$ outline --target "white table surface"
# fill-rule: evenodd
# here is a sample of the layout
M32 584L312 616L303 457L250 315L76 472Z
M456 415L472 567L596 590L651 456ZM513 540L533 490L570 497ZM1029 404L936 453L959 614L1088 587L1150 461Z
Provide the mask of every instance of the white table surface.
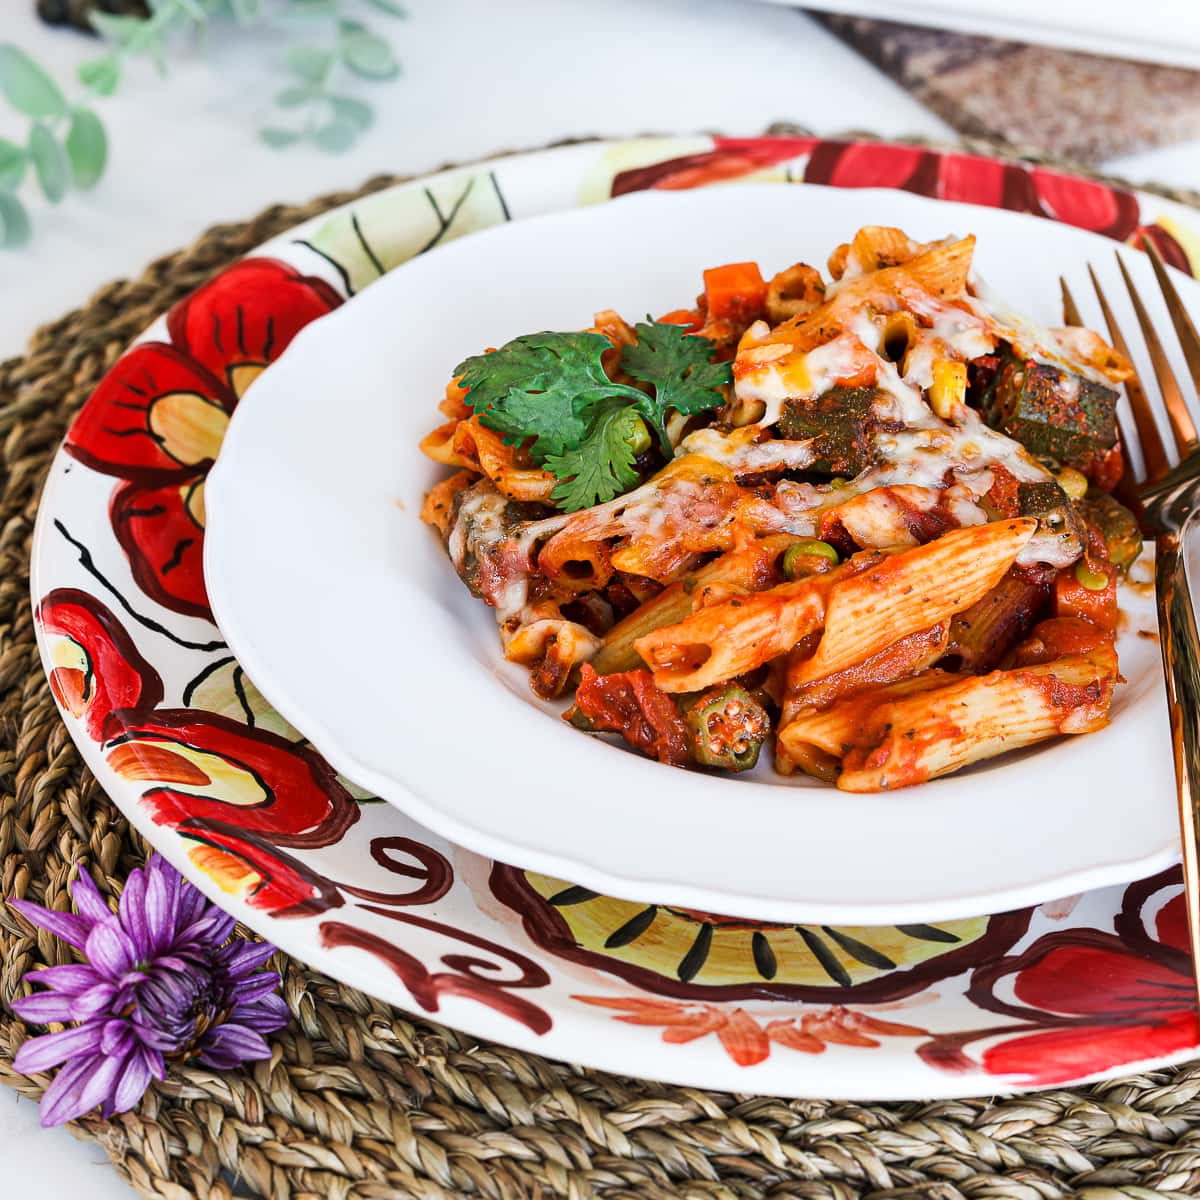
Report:
M276 200L303 201L322 191L354 186L375 172L411 173L503 149L541 144L559 137L716 129L735 134L754 134L774 120L794 120L821 134L862 127L882 134L952 136L947 125L801 13L732 0L566 0L407 0L411 19L392 28L405 76L393 84L363 85L378 114L374 128L346 155L330 156L303 148L274 153L258 143L256 129L275 120L270 98L282 85L282 67L263 68L274 43L223 45L178 63L164 84L149 66L132 68L119 96L101 103L113 143L109 172L93 194L71 197L57 209L33 202L36 236L30 248L0 255L0 357L18 353L37 325L73 307L104 282L136 272L150 258L188 243L209 223L250 215ZM0 1094L0 1151L6 1195L113 1200L129 1194L97 1147L78 1143L62 1131L39 1132L35 1106L6 1091ZM27 0L1 0L0 41L14 41L65 78L97 49L93 40L40 26ZM1193 143L1104 164L1118 174L1200 187L1200 144ZM0 135L23 134L6 112L0 114Z

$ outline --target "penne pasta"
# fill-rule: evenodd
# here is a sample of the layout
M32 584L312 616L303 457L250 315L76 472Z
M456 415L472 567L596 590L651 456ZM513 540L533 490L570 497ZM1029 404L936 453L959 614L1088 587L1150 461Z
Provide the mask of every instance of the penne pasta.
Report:
M903 637L861 662L829 675L810 680L806 678L806 660L801 658L789 663L789 673L785 688L783 711L785 721L807 708L823 709L850 695L887 685L922 672L942 659L948 651L951 621L944 620L934 626Z
M462 420L454 418L436 428L419 442L419 449L428 457L442 465L479 470L478 458L460 453L455 447L455 435Z
M776 534L730 551L697 570L684 581L674 583L644 603L609 630L592 662L593 668L601 675L632 669L644 665L635 645L637 640L655 630L682 621L697 608L709 606L718 596L723 600L733 594L759 591L779 581L778 558L792 538Z
M947 687L896 699L875 707L855 738L837 782L839 789L855 792L874 792L907 786L955 771L974 762L1063 734L1091 733L1107 724L1112 691L1117 678L1116 652L1106 645L1084 655L1066 657L1044 665L963 678Z
M656 686L673 693L700 690L748 672L790 651L801 639L823 626L828 598L840 583L878 564L885 557L878 552L868 552L827 573L779 585L762 592L732 599L700 610L679 623L652 631L636 640L635 648L653 672Z
M478 477L472 471L462 470L434 486L426 495L421 512L421 520L427 524L434 526L443 537L447 536L453 517L454 498L461 492L472 485Z
M506 445L500 435L482 425L477 417L459 422L454 432L453 449L464 461L477 463L480 471L489 478L500 493L510 499L528 502L545 502L549 500L556 481L549 472L524 466L519 461L519 451L517 447Z
M521 615L523 620L507 636L504 649L505 659L531 668L531 684L536 694L545 699L553 699L562 693L573 667L591 658L599 648L600 640L584 626L563 617L555 604L533 605Z
M842 699L825 709L808 708L801 711L780 728L778 735L780 746L799 763L810 748L839 760L852 750L861 737L864 725L878 709L889 701L938 689L953 681L954 676L946 672L932 670L910 678L900 680Z
M841 582L830 597L824 635L813 657L800 669L798 683L808 682L836 673L876 655L900 638L934 625L975 603L1001 579L1035 531L1038 522L1028 517L953 530L934 541L889 557L854 578Z

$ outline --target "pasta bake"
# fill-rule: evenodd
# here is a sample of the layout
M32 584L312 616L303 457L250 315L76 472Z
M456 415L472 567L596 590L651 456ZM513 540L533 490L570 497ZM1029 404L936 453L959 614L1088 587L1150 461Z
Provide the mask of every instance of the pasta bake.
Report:
M907 787L1044 739L1092 732L1106 724L1116 683L1117 581L1142 548L1136 518L1113 497L1124 470L1115 403L1131 364L1091 330L1041 327L1003 305L972 273L974 237L919 244L897 228L864 227L829 256L826 273L800 262L766 280L753 262L707 269L695 305L632 324L605 310L586 331L530 333L458 364L440 406L445 421L421 442L424 453L453 471L427 494L422 517L440 533L462 582L494 610L506 659L525 666L539 698L569 700L565 718L583 731L617 735L640 753L670 765L740 773L755 766L765 745L778 773L803 773L855 793Z

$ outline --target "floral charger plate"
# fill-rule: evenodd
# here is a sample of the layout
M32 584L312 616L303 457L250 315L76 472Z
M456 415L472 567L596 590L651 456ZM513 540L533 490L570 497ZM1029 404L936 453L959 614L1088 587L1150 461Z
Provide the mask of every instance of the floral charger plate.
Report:
M32 575L39 645L55 698L91 770L132 823L201 889L269 940L314 967L409 1011L429 1013L471 1034L606 1070L740 1092L873 1099L970 1095L1068 1083L1195 1056L1200 1040L1178 872L1019 911L943 923L859 928L774 924L615 899L562 880L484 860L446 842L338 776L262 699L212 624L203 576L204 486L231 412L254 378L284 351L295 334L394 267L440 243L497 224L651 188L696 188L736 180L883 187L1037 214L1136 244L1149 238L1171 264L1200 275L1200 216L1180 204L1043 168L921 147L789 137L693 138L594 143L512 157L393 187L306 223L225 270L158 320L114 366L78 417L52 467L35 530Z

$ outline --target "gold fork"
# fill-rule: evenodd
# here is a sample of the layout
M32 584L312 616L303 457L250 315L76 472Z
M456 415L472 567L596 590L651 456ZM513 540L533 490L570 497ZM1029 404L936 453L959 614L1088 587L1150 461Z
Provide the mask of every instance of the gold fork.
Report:
M1115 255L1140 327L1179 456L1179 462L1172 468L1143 386L1136 376L1125 383L1145 464L1143 479L1127 492L1135 502L1144 531L1156 539L1155 579L1160 641L1168 701L1181 830L1182 857L1191 955L1200 1000L1200 767L1200 639L1186 575L1182 544L1190 519L1200 506L1200 439L1181 389L1120 252ZM1147 251L1196 390L1200 393L1200 337L1152 243L1147 242ZM1089 264L1089 273L1114 346L1128 357L1128 347L1094 271ZM1065 320L1070 324L1082 324L1067 283L1061 279ZM1125 429L1121 430L1122 444L1130 445Z

